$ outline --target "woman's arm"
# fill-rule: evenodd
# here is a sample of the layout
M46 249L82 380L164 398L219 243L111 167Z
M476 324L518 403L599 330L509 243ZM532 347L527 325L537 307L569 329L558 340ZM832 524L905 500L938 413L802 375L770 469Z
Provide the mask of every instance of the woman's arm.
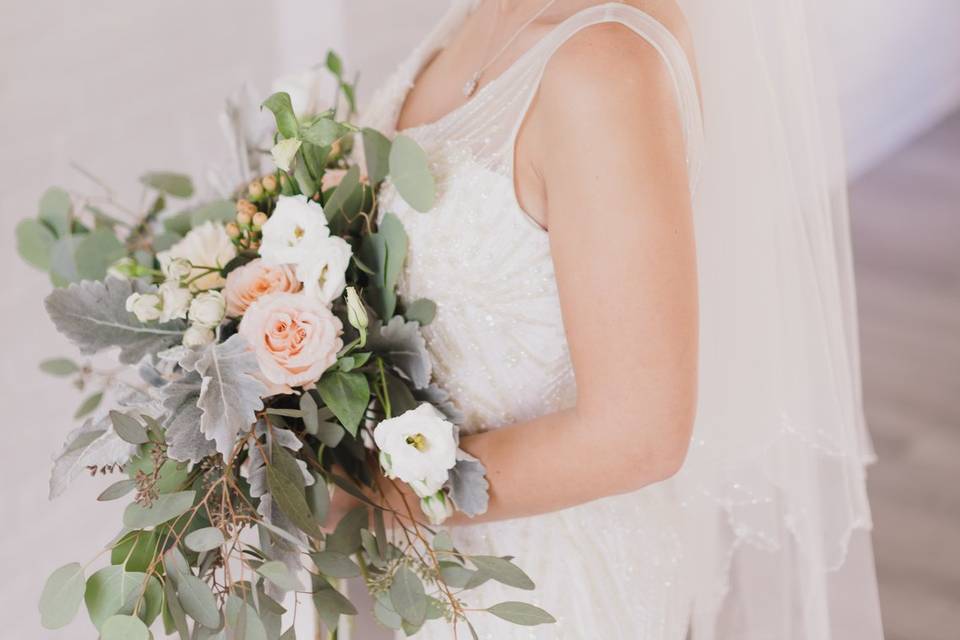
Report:
M632 491L673 475L683 463L694 418L697 374L697 298L695 252L683 136L672 81L660 55L642 39L621 26L603 25L584 30L560 49L549 65L538 96L522 129L517 155L520 198L532 215L548 226L565 327L577 383L576 407L537 419L463 438L461 446L485 463L492 491L488 513L474 520L457 513L450 524L513 518L557 510L615 494ZM386 497L396 508L403 504L393 487ZM416 509L417 499L410 494L406 500Z

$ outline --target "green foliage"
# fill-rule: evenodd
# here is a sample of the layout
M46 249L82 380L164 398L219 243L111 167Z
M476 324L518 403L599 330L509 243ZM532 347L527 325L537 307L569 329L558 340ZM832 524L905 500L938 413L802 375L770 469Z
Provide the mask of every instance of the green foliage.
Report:
M290 97L286 92L277 92L267 98L262 105L272 112L275 118L277 128L283 137L289 139L296 138L298 134L299 126L295 115L293 109Z
M373 129L365 128L362 132L365 159L367 171L371 184L378 185L389 173L389 162L392 143L386 136Z
M425 591L421 580L408 568L403 566L395 574L389 590L389 597L394 609L406 623L418 627L423 624L426 618L427 600Z
M555 623L556 619L547 612L540 608L523 602L511 602L500 603L488 608L487 611L498 617L513 623L526 626L533 626L542 624Z
M219 629L222 623L222 619L215 596L207 584L189 572L177 575L176 584L178 601L185 613L202 625L210 629Z
M132 503L128 505L123 515L124 526L130 529L143 529L158 525L180 516L192 507L196 496L196 491L185 491L181 492L160 495L149 508L138 503Z
M49 270L51 266L51 254L57 238L48 225L33 219L24 219L19 222L15 231L18 251L20 255L28 264L45 271Z
M257 568L257 573L264 577L277 587L284 591L296 591L304 589L295 576L294 576L283 562L275 560L267 562Z
M185 199L189 198L193 195L194 191L193 183L189 176L182 174L170 172L149 172L140 177L140 181L145 185L161 193L177 198Z
M59 377L63 377L71 375L80 371L80 366L70 359L64 358L55 358L42 361L39 368L45 373Z
M535 588L533 581L518 567L507 559L494 556L482 556L470 556L470 560L482 574L505 585L526 590L531 590Z
M370 399L370 389L366 376L360 373L345 373L341 371L332 370L324 374L317 385L317 390L324 403L334 414L348 432L352 435L356 435L359 425Z
M71 231L72 205L69 194L61 188L53 187L46 190L39 201L38 216L40 220L48 225L58 237L64 237L69 235Z
M120 438L129 443L137 445L149 442L149 437L145 428L134 418L128 415L113 410L108 413L111 420L115 431Z
M396 309L397 299L396 288L408 250L408 238L402 224L396 216L389 213L383 216L377 232L364 237L360 249L360 258L373 272L369 285L364 292L366 300L380 318L392 318Z
M114 263L127 255L126 248L117 238L113 231L106 229L100 229L82 236L73 236L80 238L75 247L73 257L76 267L77 280L100 280L106 276L108 268Z
M41 616L41 622L44 628L52 630L62 628L71 622L75 616L83 599L85 580L82 566L77 563L72 563L59 568L49 576L44 586L39 605Z
M407 136L401 135L394 139L389 154L390 179L406 202L417 211L426 212L433 208L435 200L435 180L429 168L429 162L425 152L413 139Z
M226 542L221 530L215 527L207 527L192 532L185 537L184 542L187 547L192 550L198 552L210 551L217 548Z
M118 481L112 484L99 495L97 499L99 501L111 501L122 497L130 493L136 486L136 482L131 479L127 479Z
M135 617L126 615L116 615L107 619L102 626L100 636L101 640L149 640L150 634L146 625L139 619Z

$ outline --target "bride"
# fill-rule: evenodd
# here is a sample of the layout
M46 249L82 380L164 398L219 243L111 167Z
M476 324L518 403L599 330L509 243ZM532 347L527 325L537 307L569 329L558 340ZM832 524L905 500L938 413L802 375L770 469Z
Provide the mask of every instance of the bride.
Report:
M382 207L401 217L411 241L401 294L437 301L438 317L424 329L437 375L467 418L463 448L485 461L491 485L491 508L481 520L454 519L457 546L470 553L513 554L538 585L533 600L558 618L557 624L524 629L482 616L475 621L480 638L840 640L881 638L863 469L871 454L861 416L855 318L839 138L814 75L808 0L637 0L601 3L587 0L459 0L380 91L365 114L365 125L412 136L426 149L439 184L438 204L426 215L412 210L387 187ZM516 598L516 594L487 583L471 608ZM450 637L446 625L428 626L416 638Z

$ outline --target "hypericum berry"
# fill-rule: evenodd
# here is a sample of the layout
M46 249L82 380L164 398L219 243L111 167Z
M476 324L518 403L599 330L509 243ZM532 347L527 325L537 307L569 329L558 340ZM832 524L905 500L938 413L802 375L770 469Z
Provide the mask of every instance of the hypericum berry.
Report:
M261 181L263 187L268 193L272 194L276 192L278 188L278 181L274 175L268 175L263 177Z
M238 238L241 234L240 229L237 224L233 222L229 222L225 227L227 235L231 238Z
M259 229L268 221L268 216L264 212L258 211L252 218L252 223L255 229Z
M251 197L255 199L260 198L264 193L264 188L259 180L253 180L248 186L248 192Z
M247 226L251 223L252 217L249 211L244 210L237 213L236 219L237 223L241 226Z

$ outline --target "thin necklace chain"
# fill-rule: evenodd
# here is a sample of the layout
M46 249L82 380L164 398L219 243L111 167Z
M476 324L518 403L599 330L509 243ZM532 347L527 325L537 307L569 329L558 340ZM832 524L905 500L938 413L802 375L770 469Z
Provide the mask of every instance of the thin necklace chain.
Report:
M555 4L557 0L550 0L529 19L516 30L516 31L497 53L482 66L474 72L463 88L463 93L465 97L470 98L477 90L481 77L509 48L515 41L528 27L545 13L549 8Z

